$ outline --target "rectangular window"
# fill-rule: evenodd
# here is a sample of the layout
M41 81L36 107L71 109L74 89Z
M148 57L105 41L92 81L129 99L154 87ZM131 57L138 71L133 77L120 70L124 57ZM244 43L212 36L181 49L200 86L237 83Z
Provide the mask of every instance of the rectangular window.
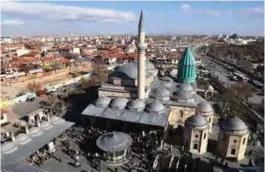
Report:
M235 155L236 151L236 149L231 149L231 154L234 155Z
M198 148L198 144L196 143L192 146L194 147L192 148L197 150Z

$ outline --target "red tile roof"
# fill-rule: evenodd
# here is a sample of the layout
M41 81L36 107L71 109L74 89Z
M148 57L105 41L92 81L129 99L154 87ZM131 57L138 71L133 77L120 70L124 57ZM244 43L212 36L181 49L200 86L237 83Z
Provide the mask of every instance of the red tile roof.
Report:
M68 59L64 58L60 58L58 59L60 63L68 63L70 61Z
M52 56L44 56L46 57L42 57L41 60L44 61L50 61L54 59Z
M8 113L8 110L2 108L0 109L1 113L1 114Z

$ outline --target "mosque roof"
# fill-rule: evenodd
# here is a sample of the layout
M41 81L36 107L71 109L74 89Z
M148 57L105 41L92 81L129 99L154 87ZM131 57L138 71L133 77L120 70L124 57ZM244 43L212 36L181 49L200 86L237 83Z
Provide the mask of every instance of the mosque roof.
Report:
M122 77L126 76L133 79L137 79L138 75L138 62L133 62L135 63L127 63L122 65L118 67L117 67L115 71L111 73L111 76L118 77ZM153 62L151 62L147 60L145 62L145 69L147 72L145 73L147 78L149 76L149 72L147 71L154 70L156 69L152 63Z
M99 117L104 118L116 120L126 121L128 122L144 124L153 126L157 126L164 127L167 125L168 121L169 110L166 108L162 111L159 112L161 113L157 113L154 111L159 111L159 109L162 110L163 108L158 108L161 107L161 106L155 107L149 105L150 107L148 109L156 113L151 113L144 111L139 111L123 109L118 109L107 107L98 107L93 104L91 104L86 107L82 113L82 115ZM128 109L130 109L130 103L128 103ZM147 105L144 107L147 108ZM162 105L162 107L164 107L164 105ZM156 110L157 107L158 109Z
M1 146L5 145L4 150L6 150L6 153L3 152L3 148L2 146L1 161L1 167L4 168L8 166L12 166L19 163L23 162L25 159L45 145L54 138L56 137L67 129L71 127L74 123L65 121L65 122L54 125L51 129L47 130L44 130L41 136L42 137L31 137L28 135L24 133L17 135L15 139L15 143L16 147L12 146L12 142L7 142L6 144L2 144ZM17 144L18 141L23 141L22 144ZM12 150L14 148L14 151L9 151L7 150ZM29 132L31 129L30 127Z

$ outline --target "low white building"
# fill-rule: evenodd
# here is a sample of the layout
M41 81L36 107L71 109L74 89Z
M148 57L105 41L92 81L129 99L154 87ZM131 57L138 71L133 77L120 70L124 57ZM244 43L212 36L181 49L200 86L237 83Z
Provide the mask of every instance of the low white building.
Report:
M1 37L1 43L13 43L13 39L10 37Z
M16 52L18 57L19 57L26 54L30 53L31 52L27 49L23 48L19 49L17 49Z
M78 47L74 47L72 50L72 52L76 54L80 54L80 48Z

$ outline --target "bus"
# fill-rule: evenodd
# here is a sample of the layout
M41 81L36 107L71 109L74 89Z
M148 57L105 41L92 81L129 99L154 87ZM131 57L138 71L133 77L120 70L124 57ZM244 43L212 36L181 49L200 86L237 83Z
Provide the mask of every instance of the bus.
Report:
M236 71L237 72L233 72L233 79L234 77L234 76L238 78L242 81L244 82L248 82L249 78L247 77L246 76L246 75L240 72Z
M45 93L47 94L55 92L60 88L66 86L76 83L77 83L83 78L87 79L91 77L92 75L92 73L87 73L87 74L80 76L74 78L66 81L64 81L60 83L53 85L46 86L44 89Z

